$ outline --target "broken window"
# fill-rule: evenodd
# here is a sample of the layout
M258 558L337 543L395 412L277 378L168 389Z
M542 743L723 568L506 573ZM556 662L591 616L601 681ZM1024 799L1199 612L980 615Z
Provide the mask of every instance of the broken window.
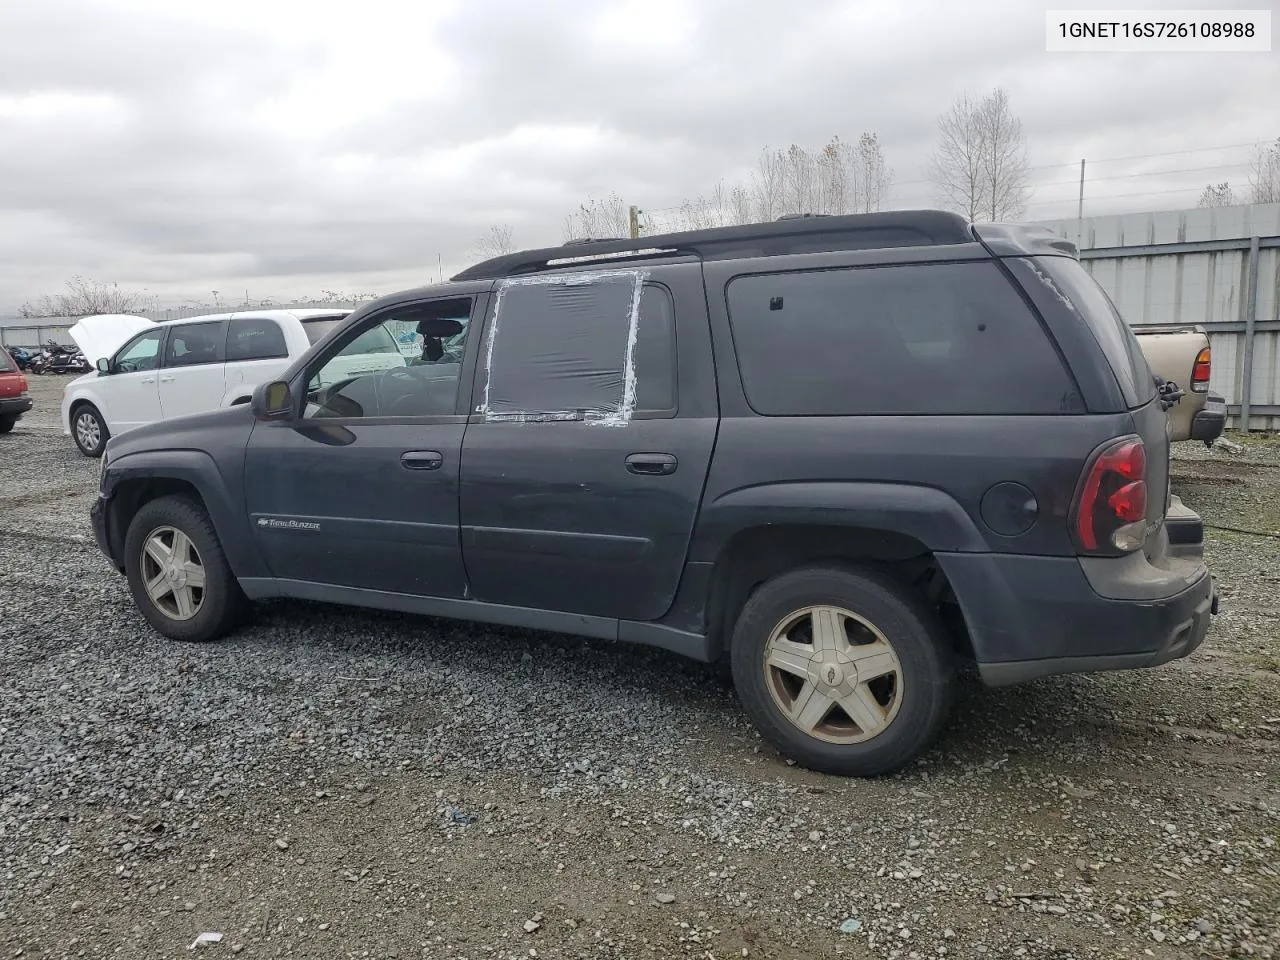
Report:
M482 408L487 420L573 419L609 424L627 423L636 407L635 359L641 297L645 276L642 271L621 270L511 279L501 285L486 339L484 362L488 374Z

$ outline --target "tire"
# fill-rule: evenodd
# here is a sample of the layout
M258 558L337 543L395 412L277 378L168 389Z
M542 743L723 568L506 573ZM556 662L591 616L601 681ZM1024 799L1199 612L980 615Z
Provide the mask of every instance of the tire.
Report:
M135 603L146 618L159 633L171 639L189 642L207 642L224 636L236 627L248 610L248 603L233 574L207 512L196 498L185 495L171 495L148 502L138 511L128 529L125 546L126 575ZM178 547L180 555L187 558L183 577L171 578L159 586L170 591L153 598L147 588L148 578L155 583L157 573L163 570L157 562L155 547L148 551L149 544L158 536L161 549ZM191 565L192 558L202 571L202 587L195 588ZM189 552L175 535L185 537L191 547ZM185 606L179 597L185 591L189 600Z
M758 587L741 610L732 634L730 655L735 688L749 717L763 737L786 757L814 771L848 776L874 776L895 771L914 759L933 742L947 717L953 694L953 664L949 640L939 620L914 593L877 570L836 567L794 569ZM876 676L866 682L857 676L857 670ZM818 631L828 641L812 642Z
M70 419L71 432L77 446L84 455L91 458L101 458L110 437L110 433L100 412L91 403L82 403L73 408Z
M6 434L11 432L16 425L17 419L12 417L0 418L0 434Z

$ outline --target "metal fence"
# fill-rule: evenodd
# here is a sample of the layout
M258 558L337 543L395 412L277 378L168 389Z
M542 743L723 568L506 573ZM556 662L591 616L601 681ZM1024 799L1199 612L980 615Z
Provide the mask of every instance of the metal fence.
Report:
M1207 330L1213 350L1211 389L1226 397L1233 427L1266 431L1280 428L1280 203L1244 206L1053 221L1042 224L1078 245L1083 263L1115 301L1125 319L1136 328L1144 324L1198 324Z

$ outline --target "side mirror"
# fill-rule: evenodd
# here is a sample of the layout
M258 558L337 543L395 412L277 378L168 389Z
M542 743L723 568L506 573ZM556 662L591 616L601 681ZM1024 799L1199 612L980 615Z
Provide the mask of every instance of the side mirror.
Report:
M289 386L286 381L274 381L257 386L252 394L251 407L256 419L266 421L291 419L294 413L294 407Z
M110 373L110 361L106 358L98 358L96 362L96 367L99 373L104 375Z

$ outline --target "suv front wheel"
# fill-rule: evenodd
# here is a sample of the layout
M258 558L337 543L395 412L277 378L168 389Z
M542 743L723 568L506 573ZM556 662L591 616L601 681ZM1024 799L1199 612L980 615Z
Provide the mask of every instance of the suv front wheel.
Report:
M127 579L136 605L153 627L164 636L181 641L209 641L228 633L239 621L248 604L232 572L207 512L199 501L190 496L172 495L147 502L134 517L126 535L125 560Z
M784 755L809 768L831 774L868 776L891 772L916 758L935 738L950 709L953 675L949 642L939 621L917 595L877 570L823 567L793 570L761 585L744 605L733 631L730 656L735 686L745 709L762 736Z
M110 434L101 414L92 404L82 403L75 408L71 417L72 434L76 445L85 456L93 458L101 457Z

